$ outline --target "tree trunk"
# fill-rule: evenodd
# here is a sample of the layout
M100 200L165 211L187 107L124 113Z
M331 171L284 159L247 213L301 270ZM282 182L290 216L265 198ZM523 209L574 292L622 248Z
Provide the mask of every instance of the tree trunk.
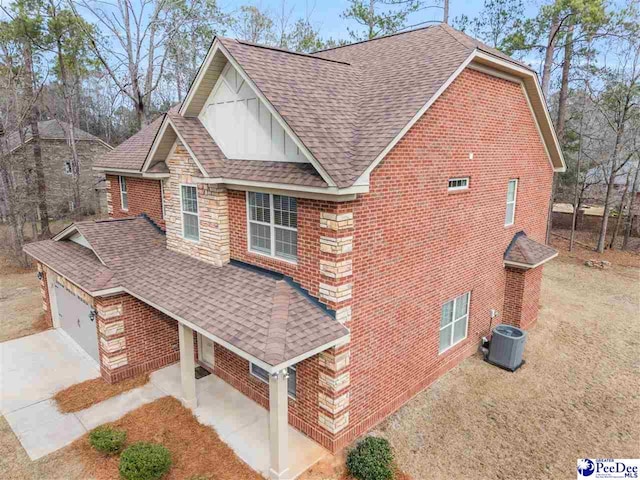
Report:
M24 56L24 65L26 77L25 86L25 99L27 104L30 105L29 122L31 130L34 161L35 165L37 192L38 207L40 218L40 233L45 239L51 236L46 198L46 187L38 123L40 115L39 107L34 92L34 80L32 50L30 43L25 40L23 48Z
M565 128L566 120L567 104L569 89L569 78L571 66L573 50L573 39L574 23L569 24L565 40L566 42L564 49L564 58L562 71L561 86L559 94L558 114L557 118L556 131L560 144L563 148L565 141Z
M625 223L625 228L622 249L627 250L632 231L633 217L633 209L638 190L639 185L638 185L640 174L640 162L636 168L636 169L629 202L628 211Z
M443 11L443 23L448 24L449 22L449 0L444 0Z
M547 45L545 52L545 58L543 66L542 85L541 85L544 97L548 98L550 79L553 61L553 56L557 39L557 33L559 26L559 19L557 14L552 18Z
M369 24L368 26L369 30L368 34L368 38L371 39L375 38L375 0L370 0L369 5Z
M628 174L627 179L625 184L625 188L621 199L617 217L616 218L615 224L611 240L609 244L609 249L613 249L616 241L620 223L620 220L623 214L624 210L624 205L626 200L629 184L630 179Z
M76 117L75 116L72 102L73 96L64 59L62 42L59 35L56 39L57 54L59 66L59 73L62 93L64 101L65 113L68 127L64 127L71 153L72 160L71 165L71 170L73 182L73 195L74 211L81 209L80 178L80 163L76 145L75 134ZM56 5L51 1L51 6L52 18L56 18Z

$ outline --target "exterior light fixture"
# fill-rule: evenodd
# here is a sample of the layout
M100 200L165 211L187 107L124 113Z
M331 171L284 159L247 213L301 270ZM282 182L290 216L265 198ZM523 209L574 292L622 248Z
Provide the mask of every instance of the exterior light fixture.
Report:
M89 314L89 318L92 322L95 321L97 313L95 308L92 308Z
M38 280L42 280L43 278L43 272L38 270L37 275Z

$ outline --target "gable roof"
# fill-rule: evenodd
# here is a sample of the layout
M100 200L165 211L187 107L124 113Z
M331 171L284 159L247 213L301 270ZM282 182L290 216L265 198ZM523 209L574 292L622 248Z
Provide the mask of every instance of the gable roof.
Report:
M521 231L515 234L510 244L507 248L504 255L504 263L508 266L513 266L521 268L534 268L552 259L558 255L558 251L553 248L535 241L527 237L525 231Z
M69 226L51 240L26 244L24 251L95 296L124 291L177 320L187 322L198 331L214 336L216 341L246 353L264 368L296 362L298 358L329 344L344 340L350 333L332 314L287 277L236 262L219 267L215 267L199 260L167 249L165 235L147 216L78 222ZM68 239L79 233L90 247L82 246Z
M66 131L71 127L68 123L55 119L38 122L38 129L41 140L66 140ZM74 126L74 134L76 141L92 141L101 143L111 149L112 147L99 138ZM21 146L20 135L18 131L13 131L6 137L6 150L10 153ZM30 142L33 138L30 126L27 126L24 130L25 143Z
M494 72L522 83L550 160L555 170L564 171L564 160L534 71L525 65L444 24L401 33L310 54L301 54L222 37L215 39L179 111L169 117L175 131L166 135L190 136L189 147L202 165L203 176L221 177L206 172L224 165L224 156L197 117L227 62L231 62L240 74L255 91L305 154L327 186L338 190L368 183L368 174L460 73L469 66Z

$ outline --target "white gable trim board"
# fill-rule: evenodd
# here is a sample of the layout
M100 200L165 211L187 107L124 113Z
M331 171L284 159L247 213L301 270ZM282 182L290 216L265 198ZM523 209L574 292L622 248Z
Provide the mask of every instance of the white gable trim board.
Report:
M60 233L53 237L52 240L57 241L64 240L68 240L80 245L91 250L102 264L106 266L105 262L101 258L90 244L84 235L82 235L75 224L71 224L60 232Z

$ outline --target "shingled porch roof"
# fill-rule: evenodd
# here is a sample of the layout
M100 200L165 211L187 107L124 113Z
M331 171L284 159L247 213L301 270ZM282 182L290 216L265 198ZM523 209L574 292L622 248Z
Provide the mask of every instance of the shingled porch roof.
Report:
M527 269L534 268L541 265L554 258L558 255L558 251L553 248L535 241L529 238L523 230L515 234L504 255L504 265L509 266Z
M218 267L167 249L164 235L145 217L77 223L67 228L52 240L25 245L25 252L93 295L98 295L108 287L109 293L126 292L226 347L235 351L264 368L275 371L348 339L349 331L335 319L334 314L287 277L237 262ZM81 246L68 239L79 232L92 248ZM73 272L85 272L79 276Z

